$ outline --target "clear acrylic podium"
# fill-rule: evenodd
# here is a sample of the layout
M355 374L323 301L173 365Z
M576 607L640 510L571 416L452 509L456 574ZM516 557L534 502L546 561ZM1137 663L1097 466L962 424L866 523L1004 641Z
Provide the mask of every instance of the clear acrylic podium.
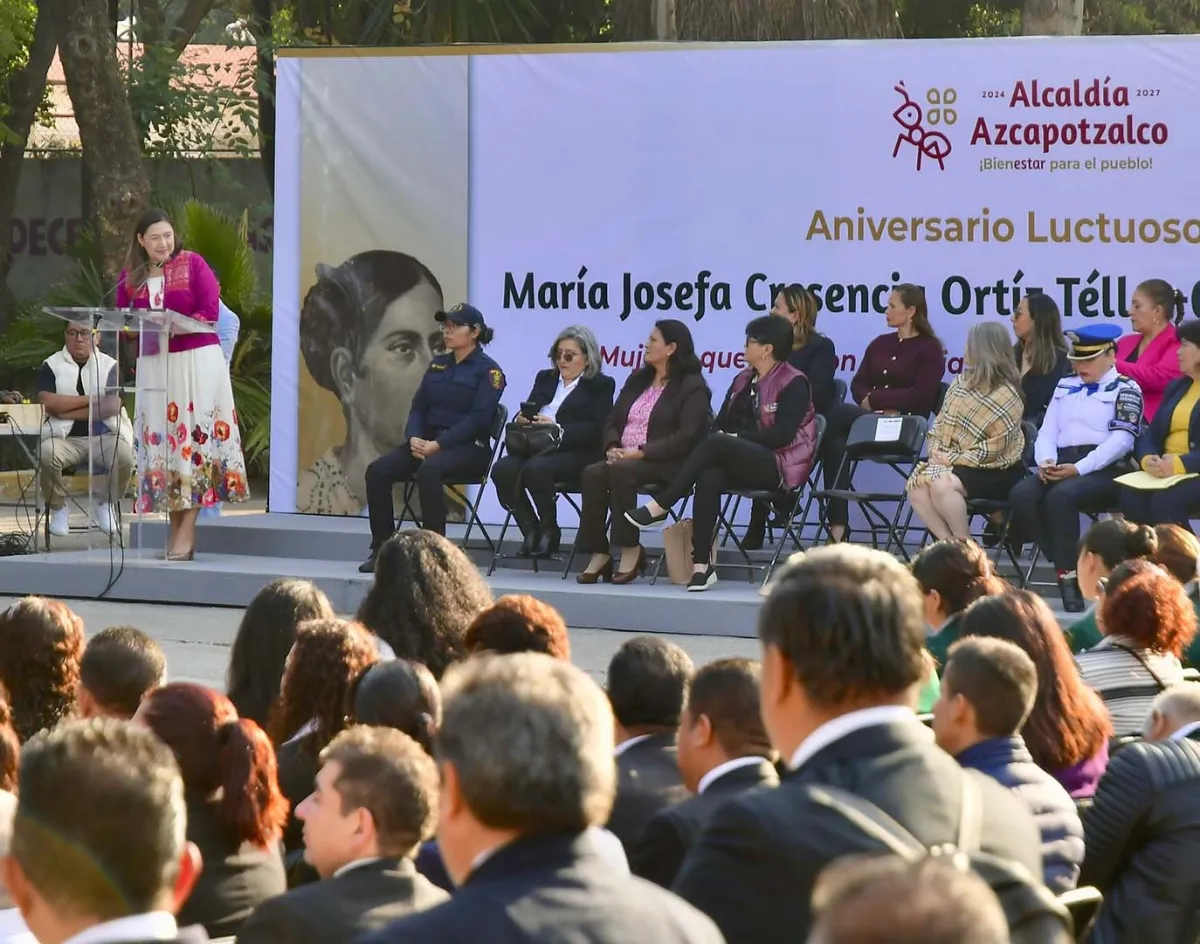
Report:
M88 408L89 424L98 421L131 443L134 458L132 480L126 488L110 480L116 446L110 444L113 437L92 437L85 464L76 465L77 473L87 472L85 497L68 491L67 506L71 511L73 536L81 520L86 523L86 550L111 556L116 549L124 556L165 557L169 517L165 502L154 502L154 494L165 495L169 483L152 481L153 476L163 476L175 429L167 414L167 395L171 361L168 351L171 335L214 332L214 325L172 311L91 307L46 307L44 312L64 322L64 331L91 330L94 348L116 361L110 376L89 378ZM101 506L110 502L118 526L109 533ZM125 394L134 392L132 422L125 404ZM49 415L43 426L43 439L53 434ZM122 501L132 492L132 501Z

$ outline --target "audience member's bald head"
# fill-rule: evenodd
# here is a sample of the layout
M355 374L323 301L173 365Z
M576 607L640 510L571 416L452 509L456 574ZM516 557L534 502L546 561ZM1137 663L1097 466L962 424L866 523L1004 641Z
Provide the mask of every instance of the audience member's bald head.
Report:
M1168 738L1180 729L1193 724L1200 724L1200 682L1184 682L1168 688L1159 694L1153 703L1144 725L1144 737L1149 740L1160 740Z

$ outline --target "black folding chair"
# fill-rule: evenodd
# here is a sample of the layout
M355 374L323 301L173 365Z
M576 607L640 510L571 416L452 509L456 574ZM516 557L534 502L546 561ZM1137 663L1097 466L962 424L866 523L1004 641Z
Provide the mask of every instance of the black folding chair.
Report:
M505 537L513 519L512 512L508 511L504 520L501 531L496 543L487 576L492 576L499 560L520 559L513 555L506 555L501 553ZM575 497L581 494L578 480L571 482L555 482L556 498L561 497L566 499L568 503L575 511L577 516L581 515L581 508ZM540 561L557 561L562 559L561 553L545 558L529 558L534 573L540 573ZM574 545L572 544L568 557L567 568L564 572L564 579L574 556Z
M966 504L969 519L978 516L989 519L996 514L1002 515L998 535L998 541L991 555L992 569L997 571L1002 553L1006 555L1013 566L1019 585L1024 588L1026 580L1026 575L1018 556L1008 544L1008 538L1011 522L1012 506L1008 500L967 499ZM1027 420L1022 422L1024 441L1021 463L1027 470L1034 465L1034 447L1037 435L1037 426L1032 422Z
M834 383L835 391L839 402L846 402L849 393L849 389L846 381L840 378L835 378Z
M446 489L463 504L466 517L467 529L460 547L464 550L468 549L470 536L476 525L482 533L489 549L494 552L497 546L492 540L485 526L478 516L478 511L486 486L490 480L491 469L501 453L504 441L504 433L508 420L508 409L502 404L498 404L489 435L491 442L491 453L487 467L481 478L474 481L445 483ZM411 501L415 486L414 479L407 479L405 483L401 515L396 525L398 531L406 516L420 526L419 520L412 508ZM466 489L477 487L473 502Z
M949 388L949 384L943 381L939 386L935 403L931 415L936 416L940 413L945 401L946 396Z
M1074 938L1077 942L1086 939L1103 902L1103 895L1096 887L1085 886L1057 895L1059 903L1066 907L1072 918Z
M568 484L556 485L557 494L567 500L578 516L582 516L581 503L581 491L578 483ZM690 500L689 496L684 498L678 509L672 508L666 509L674 524L681 520ZM573 542L562 573L562 579L566 580L570 574L577 551L577 543ZM664 485L647 484L640 487L638 494L653 498L663 489ZM651 584L656 582L665 559L665 551L655 560L651 578ZM611 523L611 513L606 520L606 532ZM580 496L579 502L576 501L576 496Z
M848 489L819 489L810 491L802 519L807 519L809 509L815 501L823 508L817 538L824 532L827 538L832 538L831 528L824 510L830 500L839 499L859 507L866 518L874 547L879 549L878 535L885 531L888 539L882 550L890 552L894 544L905 561L910 559L902 538L907 525L901 526L900 518L907 505L906 494L903 487L921 457L928 426L927 418L911 415L888 416L872 413L858 417L852 425L835 483L845 471L850 482ZM863 463L890 469L901 478L902 485L899 492L855 490L852 478ZM878 508L882 504L895 504L895 513L890 517Z

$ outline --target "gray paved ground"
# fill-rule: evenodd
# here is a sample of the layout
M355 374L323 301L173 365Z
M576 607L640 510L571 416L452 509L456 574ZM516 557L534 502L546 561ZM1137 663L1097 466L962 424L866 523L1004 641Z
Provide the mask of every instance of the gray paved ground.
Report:
M230 647L243 611L235 608L227 608L118 603L103 601L67 601L84 620L89 635L112 625L133 625L154 636L163 647L168 661L170 679L177 681L193 681L215 687L222 687ZM607 630L577 629L571 631L573 661L602 682L608 661L619 646L634 634ZM666 637L681 645L698 665L723 657L734 656L758 657L758 646L754 640L726 637L677 635ZM7 607L16 598L0 597L0 609Z

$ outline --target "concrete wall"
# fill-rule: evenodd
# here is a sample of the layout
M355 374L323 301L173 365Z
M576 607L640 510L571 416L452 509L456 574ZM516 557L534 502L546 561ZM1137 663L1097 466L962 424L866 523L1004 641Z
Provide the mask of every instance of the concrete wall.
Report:
M84 224L82 205L82 160L76 156L26 159L21 178L16 210L9 239L15 260L8 285L18 299L34 297L73 273L73 259L66 253ZM269 191L258 159L233 158L188 161L175 159L147 160L155 198L185 199L191 196L235 214L250 209L251 238L259 263L260 286L265 290L270 288L273 208Z

